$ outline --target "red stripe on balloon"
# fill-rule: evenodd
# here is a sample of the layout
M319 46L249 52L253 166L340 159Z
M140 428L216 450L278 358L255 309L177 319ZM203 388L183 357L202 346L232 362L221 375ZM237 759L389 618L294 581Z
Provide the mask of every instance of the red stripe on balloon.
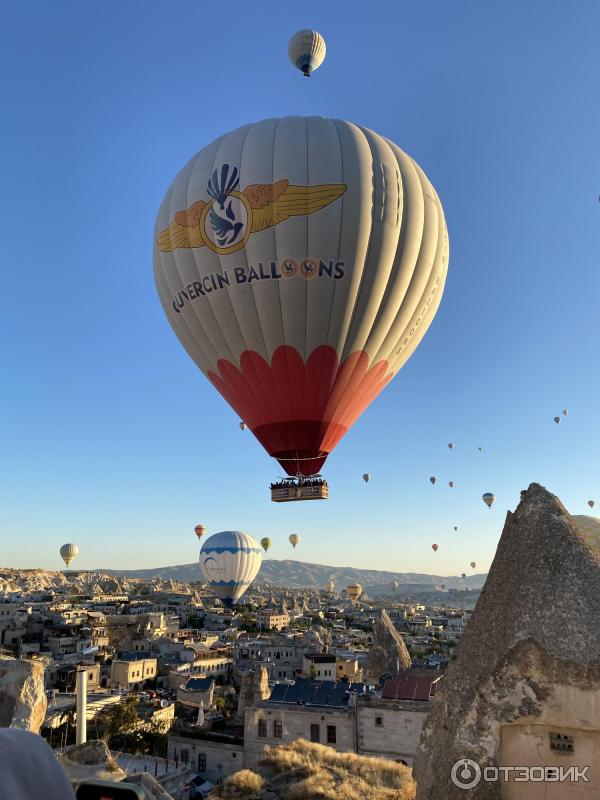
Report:
M366 351L354 351L340 366L335 348L322 344L312 352L305 363L297 350L285 344L275 350L270 364L255 351L246 351L241 355L239 368L225 359L218 360L218 373L209 371L208 376L212 383L250 428L269 454L277 458L288 474L312 475L319 471L328 455L360 415L391 379L386 359L370 367Z

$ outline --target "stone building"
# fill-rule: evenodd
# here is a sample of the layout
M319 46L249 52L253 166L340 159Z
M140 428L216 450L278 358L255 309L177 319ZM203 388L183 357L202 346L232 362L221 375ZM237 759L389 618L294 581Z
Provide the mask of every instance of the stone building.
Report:
M128 690L138 690L142 688L147 680L153 679L157 673L157 659L140 653L135 653L131 654L124 654L114 659L111 668L111 673L110 684L112 688L125 688Z

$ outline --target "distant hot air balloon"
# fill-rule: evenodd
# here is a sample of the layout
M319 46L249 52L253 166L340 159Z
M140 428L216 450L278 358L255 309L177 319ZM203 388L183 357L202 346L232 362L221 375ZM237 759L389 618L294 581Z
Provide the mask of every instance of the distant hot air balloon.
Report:
M436 552L439 548L438 544L435 543L431 545L433 551Z
M435 484L437 479L436 478L435 476L431 476L429 479L433 486Z
M489 507L487 508L491 508L491 507L495 501L495 495L492 493L487 492L482 495L482 499L484 503Z
M458 531L458 526L454 526L453 529L455 532Z
M559 424L560 420L560 418L559 416L555 416L553 419L556 424Z
M300 540L301 537L297 534L292 533L288 538L294 549L295 549Z
M464 579L466 578L466 573L462 573L461 575L463 580Z
M362 588L361 584L357 582L349 585L346 587L346 591L350 600L354 605L362 593Z
M595 502L594 500L588 500L587 503L590 508L594 508Z
M335 585L333 580L330 579L328 582L327 587L328 592L332 593L334 590Z
M445 584L441 584L441 588L443 592L446 588L446 585Z
M368 483L370 481L371 477L371 475L367 473L364 473L362 477L364 481L364 482Z
M210 588L227 608L231 608L245 592L257 575L261 565L262 555L259 543L248 534L238 531L224 531L213 535L206 540L200 550L199 560L201 571Z
M449 449L453 449L454 445L451 441L449 444L448 442L448 447Z
M60 547L60 555L67 567L69 567L72 562L77 556L79 553L79 549L77 545L72 543L67 543Z
M470 562L470 565L472 569L475 569L476 565L476 562Z
M307 77L323 63L326 53L326 45L324 39L317 31L309 29L304 29L294 34L291 38L288 45L288 53L291 63Z
M246 429L247 428L247 424L243 421L240 421L239 426L242 431Z
M449 481L448 484L451 489L454 486L454 482L453 481Z
M479 446L478 449L479 452L482 452L483 451L483 447L481 446Z
M199 524L194 527L194 531L197 538L200 539L203 537L206 531L206 527L203 525Z
M394 580L390 583L391 592L392 590L393 594L398 588L399 586L398 581Z
M261 545L263 548L265 552L267 552L271 545L271 539L267 537L263 537L261 540Z
M190 356L272 456L291 477L316 475L343 436L414 352L437 312L445 283L449 253L446 226L440 199L419 166L393 143L369 130L341 120L296 116L248 124L219 138L195 155L171 183L157 216L154 251L154 274L159 296L171 326Z
M566 417L568 416L568 409L564 408L562 412L563 416Z

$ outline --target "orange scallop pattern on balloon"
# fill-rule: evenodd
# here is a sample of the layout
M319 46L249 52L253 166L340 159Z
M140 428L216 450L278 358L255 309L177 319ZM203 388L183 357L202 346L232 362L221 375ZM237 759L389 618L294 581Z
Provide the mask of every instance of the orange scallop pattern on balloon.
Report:
M271 456L277 457L288 474L312 475L319 471L328 455L355 421L391 379L387 359L370 366L366 351L354 351L340 365L336 350L328 345L321 345L312 352L306 362L295 348L283 344L275 350L270 364L255 351L246 351L241 355L239 368L224 358L218 361L218 373L209 370L208 376L212 383L250 428Z

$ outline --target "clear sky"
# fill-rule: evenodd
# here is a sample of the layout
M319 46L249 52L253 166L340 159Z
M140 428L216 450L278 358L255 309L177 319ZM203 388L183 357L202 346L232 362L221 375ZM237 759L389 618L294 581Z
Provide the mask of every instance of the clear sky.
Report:
M274 539L269 556L329 564L448 574L489 568L504 519L530 481L540 482L559 495L572 513L586 513L589 497L600 502L599 411L600 123L598 41L600 6L595 0L568 2L348 2L304 3L114 2L5 3L0 41L2 122L2 278L0 336L0 565L59 568L58 547L68 540L81 545L80 567L133 568L191 562L198 555L192 525L202 521L210 532L233 528ZM217 136L246 122L289 114L314 114L349 119L391 138L421 164L442 198L452 250L445 296L436 319L413 358L328 458L329 502L271 504L267 484L281 471L189 359L167 323L154 288L151 259L154 218L164 191L183 163ZM287 42L294 30L315 26L327 39L327 60L309 82L287 60ZM495 491L498 502L489 512L480 500L483 491ZM291 531L303 536L295 552L286 541ZM565 407L570 415L557 426L551 419Z

